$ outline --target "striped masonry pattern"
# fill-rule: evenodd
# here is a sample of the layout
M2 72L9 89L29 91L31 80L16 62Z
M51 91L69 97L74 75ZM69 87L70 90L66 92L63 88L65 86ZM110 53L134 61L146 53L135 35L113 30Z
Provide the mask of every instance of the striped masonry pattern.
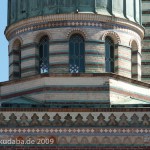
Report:
M142 81L149 83L150 83L150 16L149 18L150 14L150 9L149 11L150 5L150 1L148 0L142 0L142 6L143 10L142 13L143 25L145 28L145 35L143 43L142 54Z

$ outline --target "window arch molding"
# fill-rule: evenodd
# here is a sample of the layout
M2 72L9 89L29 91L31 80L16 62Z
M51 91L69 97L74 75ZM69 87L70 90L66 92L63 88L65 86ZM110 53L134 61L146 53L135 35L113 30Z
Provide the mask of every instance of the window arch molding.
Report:
M116 44L120 44L121 42L120 36L115 32L111 31L109 31L105 33L101 36L100 40L105 41L106 37L108 37L112 38L112 39L115 45Z
M12 50L16 50L21 49L21 45L22 45L20 40L18 39L17 39L13 42L12 49Z
M85 41L87 38L87 33L85 31L78 29L74 29L72 30L67 34L66 38L69 40L70 39L72 35L76 34L80 34L84 39Z
M14 38L10 45L10 49L13 50L15 44L16 46L18 42L22 45L21 46L23 45L23 41L21 37L19 36L15 38Z
M75 33L73 34L72 34L69 40L69 72L72 73L84 73L85 71L85 41L84 37L80 34L79 33Z
M49 39L50 41L52 38L51 33L48 31L42 31L38 32L38 33L34 35L33 40L33 42L37 43L41 42L40 41L43 36L47 36Z
M131 47L134 46L134 49L137 49L139 53L140 51L140 46L139 42L135 39L131 39L129 42L129 46ZM134 43L134 44L133 45L133 43Z

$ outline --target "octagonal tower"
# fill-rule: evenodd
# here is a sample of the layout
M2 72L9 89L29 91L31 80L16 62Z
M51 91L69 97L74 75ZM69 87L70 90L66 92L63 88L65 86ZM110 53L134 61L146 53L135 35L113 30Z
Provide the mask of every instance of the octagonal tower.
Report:
M112 72L123 76L140 80L141 78L141 39L143 39L144 31L141 25L141 0L87 0L21 0L8 0L8 25L5 32L6 36L9 41L9 72L10 80L40 74L46 73L50 74L55 73L63 74L70 73L99 73Z

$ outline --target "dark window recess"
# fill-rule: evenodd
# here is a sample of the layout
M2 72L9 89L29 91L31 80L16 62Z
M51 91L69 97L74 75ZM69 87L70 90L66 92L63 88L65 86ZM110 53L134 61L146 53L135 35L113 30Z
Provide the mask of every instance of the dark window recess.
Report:
M108 72L114 72L114 64L115 60L114 55L114 43L110 37L106 37L105 42L105 71Z
M39 70L40 74L47 73L49 73L49 38L46 36L45 36L40 40L39 47Z
M21 47L20 45L19 56L19 78L21 78Z
M77 34L73 34L75 35L72 35L69 41L69 72L72 73L84 73L85 71L85 46L84 39L81 35Z
M118 105L111 105L111 108L137 108L150 107L150 104L122 104Z

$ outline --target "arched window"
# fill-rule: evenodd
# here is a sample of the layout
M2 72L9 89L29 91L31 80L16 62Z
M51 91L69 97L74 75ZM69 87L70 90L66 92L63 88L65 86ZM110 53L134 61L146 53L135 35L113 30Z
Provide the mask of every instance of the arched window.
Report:
M131 71L132 75L131 73L133 79L138 79L138 69L139 71L138 66L138 46L136 42L134 41L132 41L131 46Z
M113 40L109 37L106 37L105 42L105 71L108 72L114 72L114 66L115 68L114 64L115 62L114 55L114 44Z
M84 38L79 34L76 34L72 35L69 41L69 63L70 67L69 65L70 68L69 69L70 73L81 73L85 72L85 47Z
M13 60L12 65L10 66L10 70L14 71L12 72L10 72L10 79L16 79L21 78L21 43L19 39L17 39L13 44L12 56L9 57L11 58L12 57L11 61L12 60ZM13 67L11 70L11 66Z
M49 73L49 40L48 36L43 36L45 37L42 37L39 43L39 70L40 74L47 73Z

